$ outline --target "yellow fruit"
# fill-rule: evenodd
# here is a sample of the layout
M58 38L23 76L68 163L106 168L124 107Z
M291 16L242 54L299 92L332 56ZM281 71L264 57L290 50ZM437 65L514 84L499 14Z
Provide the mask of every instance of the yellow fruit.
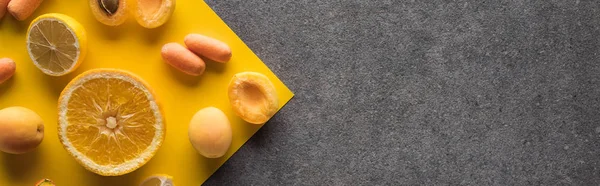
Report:
M31 59L37 68L46 74L53 76L61 76L69 73L75 70L81 63L84 59L86 54L87 41L86 32L82 25L72 18L63 14L51 13L38 16L31 24L27 32L27 48Z
M0 110L0 151L13 154L20 154L32 151L42 142L44 135L44 128L43 121L40 116L33 111L23 107L9 107L4 109Z
M256 72L242 72L234 75L229 84L228 95L231 105L236 114L244 120L253 124L262 124L268 121L278 110L279 102L275 88L271 81L264 75Z
M62 92L59 99L58 108L59 113L58 132L60 140L65 148L82 166L91 171L104 176L113 176L122 175L134 171L151 159L163 142L166 128L161 111L155 97L149 86L137 76L129 72L115 69L96 69L82 73L71 81Z
M132 0L134 7L132 10L132 12L137 22L142 26L148 28L155 28L161 26L169 20L175 9L175 0Z
M227 117L220 109L213 107L208 107L198 111L193 117L190 122L188 131L189 139L195 149L202 155L208 158L218 158L223 156L228 150L232 141L232 131L230 123Z
M145 179L140 185L141 186L174 186L174 184L171 176L165 175L154 175Z
M55 185L51 180L47 179L43 179L41 180L34 185L36 186L55 186Z
M127 18L127 12L128 7L127 0L89 0L90 9L95 18L100 22L106 25L111 26L117 26L125 22Z

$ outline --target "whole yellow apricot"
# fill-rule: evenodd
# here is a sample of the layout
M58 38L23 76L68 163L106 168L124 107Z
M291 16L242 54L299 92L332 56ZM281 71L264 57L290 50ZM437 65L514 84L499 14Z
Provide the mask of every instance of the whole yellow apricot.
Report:
M8 107L0 110L0 131L0 151L13 154L22 154L33 150L42 142L44 135L44 128L43 121L40 116L31 110L23 107Z
M208 158L218 158L223 156L228 150L231 144L232 138L232 131L230 123L227 117L220 109L213 107L208 107L198 111L190 121L188 133L190 141L195 149L202 155Z

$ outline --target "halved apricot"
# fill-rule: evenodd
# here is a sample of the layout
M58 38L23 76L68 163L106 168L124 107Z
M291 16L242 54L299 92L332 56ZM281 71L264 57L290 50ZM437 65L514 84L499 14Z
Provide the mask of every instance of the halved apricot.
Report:
M113 26L117 26L125 22L127 15L126 16L127 10L127 5L126 0L89 0L89 4L92 12L96 19L100 22L106 25Z
M155 28L161 26L169 20L175 9L175 0L134 0L135 8L132 10L137 22L142 26L148 28Z
M277 111L279 107L279 102L274 84L264 75L256 72L241 72L233 76L229 84L228 91L228 95L232 108L237 115L247 122L254 124L262 124L268 121Z

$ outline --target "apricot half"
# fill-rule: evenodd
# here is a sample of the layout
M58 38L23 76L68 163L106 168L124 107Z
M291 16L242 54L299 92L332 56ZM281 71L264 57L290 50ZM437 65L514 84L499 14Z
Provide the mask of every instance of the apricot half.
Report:
M134 0L135 8L132 10L137 22L142 26L148 28L155 28L160 26L167 22L170 18L174 11L175 7L175 0Z
M279 106L279 102L274 84L264 75L256 72L242 72L234 75L229 84L228 91L228 95L230 103L235 113L245 121L254 124L262 124L268 121L277 111Z
M117 26L121 24L125 21L127 17L126 12L127 14L127 5L126 0L89 0L89 4L92 12L96 19L100 22L106 25L111 26Z

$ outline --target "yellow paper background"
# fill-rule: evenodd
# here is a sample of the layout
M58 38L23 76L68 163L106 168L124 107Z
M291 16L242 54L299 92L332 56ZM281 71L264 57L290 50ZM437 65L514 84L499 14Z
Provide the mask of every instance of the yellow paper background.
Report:
M138 185L141 180L153 174L167 174L173 176L176 185L185 186L201 184L254 134L262 125L250 125L234 115L227 98L227 85L233 74L244 71L256 71L267 75L274 83L278 92L281 107L293 97L293 93L286 87L211 9L205 2L198 0L178 0L172 17L164 26L154 29L147 29L138 25L131 15L125 24L115 27L106 26L96 21L89 9L88 0L45 0L32 17L24 21L18 22L8 14L0 21L0 57L8 57L14 59L17 64L17 72L12 78L0 86L0 108L12 106L22 106L32 109L42 117L46 127L44 140L35 151L22 155L12 155L0 152L0 185L25 185L30 186L42 178L52 179L57 185L65 186ZM59 142L57 134L57 102L59 94L67 83L78 74L93 68L117 68L130 71L142 77L155 91L163 107L167 126L167 135L164 143L152 160L134 172L119 177L102 177L86 170L67 153ZM25 43L27 27L34 18L45 13L61 13L73 17L85 27L88 35L88 53L82 65L74 72L61 77L47 76L34 66L28 55ZM229 44L234 54L229 63L221 64L206 60L207 68L204 74L199 77L188 76L174 69L163 62L160 56L160 50L163 44L170 42L177 42L183 45L183 37L189 33L198 33L213 37ZM187 132L188 124L195 111L208 106L214 106L223 110L231 121L233 130L233 140L231 148L224 157L217 159L205 159L195 151L189 142Z

